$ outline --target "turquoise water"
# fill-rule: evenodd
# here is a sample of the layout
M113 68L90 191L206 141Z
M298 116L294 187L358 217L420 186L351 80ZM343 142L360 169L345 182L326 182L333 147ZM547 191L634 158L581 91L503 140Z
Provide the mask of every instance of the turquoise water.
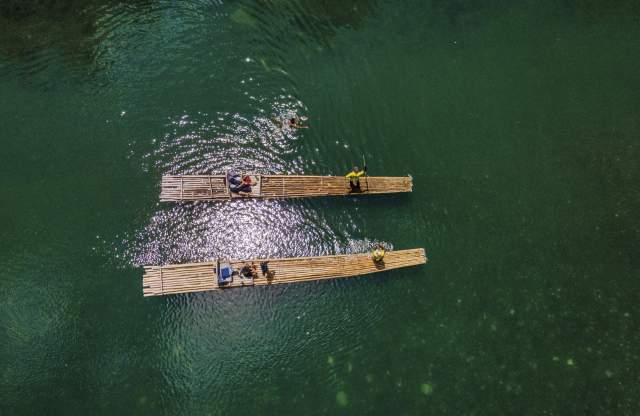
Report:
M187 1L87 2L70 0L49 5L26 1L20 9L0 6L0 301L0 413L7 414L637 414L640 410L638 306L640 267L640 148L640 11L634 2L442 2ZM142 298L142 265L205 260L218 257L291 256L359 252L378 241L400 249L425 246L431 262L426 266L355 279L156 298ZM161 174L211 172L237 168L267 173L343 174L365 154L370 175L413 175L412 195L296 201L240 201L227 204L170 205L157 203ZM282 131L271 119L296 114L308 117L309 130Z

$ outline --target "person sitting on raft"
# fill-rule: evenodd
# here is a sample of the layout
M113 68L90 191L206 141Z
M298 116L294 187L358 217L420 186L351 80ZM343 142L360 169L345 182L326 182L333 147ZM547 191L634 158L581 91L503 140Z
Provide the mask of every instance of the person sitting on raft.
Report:
M372 258L375 263L380 263L383 261L385 254L385 249L383 245L381 244L377 244L375 248L372 252Z
M349 179L349 183L351 190L351 192L359 192L361 191L360 186L360 177L364 176L365 172L364 170L359 170L359 168L357 167L353 167L352 171L347 174L345 178Z
M256 185L256 182L253 181L249 175L241 175L233 173L227 173L227 179L230 191L235 193L246 194L250 194L252 191L252 186Z
M245 263L245 264L240 271L241 278L252 279L256 277L257 277L257 273L256 266L253 264L249 265L249 263Z
M268 265L268 261L264 261L260 263L260 264L263 277L265 277L268 279L272 279L273 277L273 272L269 269Z

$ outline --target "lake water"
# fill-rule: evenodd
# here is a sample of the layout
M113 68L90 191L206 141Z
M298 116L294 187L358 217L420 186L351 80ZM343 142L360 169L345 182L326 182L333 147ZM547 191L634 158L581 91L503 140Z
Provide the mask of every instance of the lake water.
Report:
M224 2L219 0L116 2L108 0L4 3L0 13L0 414L239 414L490 414L640 414L640 146L640 9L636 2L593 2L370 1L273 0ZM217 258L284 257L361 252L379 241L397 249L426 247L430 262L425 266L352 279L143 299L141 265L201 261ZM365 156L370 175L413 175L414 193L407 195L291 201L238 201L226 204L158 204L161 174L246 170L266 173L343 174ZM308 117L309 130L283 130L272 120L297 115Z

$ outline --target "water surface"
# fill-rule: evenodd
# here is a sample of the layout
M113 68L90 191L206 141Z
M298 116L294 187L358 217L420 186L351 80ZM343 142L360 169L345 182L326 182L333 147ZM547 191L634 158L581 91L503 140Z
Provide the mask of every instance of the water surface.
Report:
M241 1L67 1L49 5L32 2L18 8L0 7L0 190L0 409L3 414L514 414L637 414L640 410L638 306L639 206L640 9L632 2L540 2L515 5L499 2ZM218 257L297 256L360 252L378 241L396 248L426 247L431 261L427 266L354 279L145 299L141 289L142 265L206 260ZM414 175L412 195L289 201L237 201L227 204L158 204L160 175L243 169L266 173L342 174L365 155L372 175ZM280 129L272 118L308 116L309 130Z

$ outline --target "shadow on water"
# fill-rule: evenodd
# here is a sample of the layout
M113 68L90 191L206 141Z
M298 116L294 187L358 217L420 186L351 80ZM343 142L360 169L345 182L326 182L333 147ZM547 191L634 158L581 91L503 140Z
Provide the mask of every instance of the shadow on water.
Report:
M179 20L184 24L188 21L201 23L228 9L230 20L242 27L260 28L261 33L258 41L281 49L292 39L300 38L305 43L310 39L315 43L323 43L341 27L355 27L361 19L371 11L372 3L360 0L352 0L345 4L333 1L316 2L312 1L261 1L223 7L222 3L207 1L179 5L168 1L137 0L124 3L113 0L76 0L52 1L32 0L22 1L8 0L0 3L0 52L7 60L0 68L0 77L4 72L17 74L31 82L34 75L57 62L82 74L90 75L105 69L110 60L103 48L122 47L123 40L111 45L109 38L121 27L144 24L151 24L167 15ZM267 71L286 72L280 67L281 61L262 57L260 63ZM159 30L150 26L146 30Z
M97 64L98 47L106 35L103 24L105 18L115 14L119 14L118 10L137 8L143 10L151 3L145 0L128 2L128 7L119 7L117 2L109 0L23 1L9 1L2 2L0 9L0 55L4 55L5 60L4 65L0 67L0 77L14 74L27 83L50 85L53 81L37 79L40 73L57 65L82 75L90 75L103 68Z
M65 61L82 62L86 65L91 62L94 48L91 39L96 31L96 21L99 16L90 9L85 9L86 1L58 1L54 2L36 1L29 2L7 1L0 4L0 53L4 55L10 64L16 65L22 63L31 68L34 72L47 65L47 60L41 55L51 48L57 48L63 56ZM23 74L30 71L22 71Z
M163 13L188 15L187 20L202 21L211 18L213 9L221 9L219 3L203 1L187 5L177 5L167 1L136 0L123 3L112 0L59 0L55 1L33 0L22 1L8 0L0 3L0 53L8 60L0 69L0 76L5 72L16 73L23 77L35 74L59 60L64 65L88 75L104 69L110 59L102 59L101 46L119 26L152 22L162 18ZM364 19L375 11L376 3L364 0L335 1L289 0L258 0L224 7L232 23L256 30L256 40L273 49L270 58L260 57L260 63L266 71L287 72L283 67L287 49L293 43L301 43L318 50L331 46L331 40L342 28L357 29ZM591 0L567 1L558 4L556 12L562 14L574 14L590 20L601 19L612 13L632 15L640 15L640 4L634 1L598 2ZM454 26L466 22L473 22L477 13L486 13L488 9L500 9L508 6L505 2L453 1L434 0L431 5L433 12L445 14ZM20 66L16 72L13 66Z
M0 4L0 55L5 58L0 70L0 77L13 75L28 83L50 85L55 83L50 80L37 78L40 73L51 72L59 67L84 80L104 71L126 57L130 44L140 44L145 41L144 36L161 37L173 31L187 33L190 26L205 19L215 18L221 5L215 2L204 2L195 4L176 4L170 1L136 0L121 2L113 0L88 0L44 1L33 0L23 2L10 0ZM59 82L64 76L42 78L54 78ZM184 41L189 42L191 37L185 36Z

